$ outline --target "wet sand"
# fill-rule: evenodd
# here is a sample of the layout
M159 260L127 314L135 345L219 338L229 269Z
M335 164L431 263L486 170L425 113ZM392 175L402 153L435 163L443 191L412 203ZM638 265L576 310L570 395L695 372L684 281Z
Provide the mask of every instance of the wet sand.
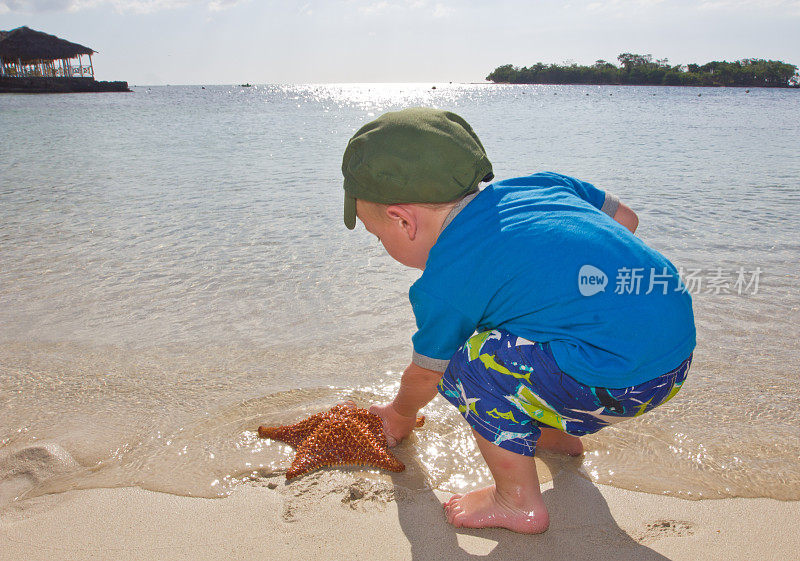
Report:
M373 480L351 471L323 470L287 483L281 475L237 487L231 496L223 499L190 498L133 488L95 489L48 495L25 501L0 513L1 560L166 559L313 559L458 560L479 557L483 559L617 559L622 560L791 559L800 548L800 502L742 498L694 501L629 491L593 483L572 472L562 472L542 489L551 515L551 529L539 536L525 536L499 529L454 529L446 523L441 504L450 494L434 490L411 490L387 480Z

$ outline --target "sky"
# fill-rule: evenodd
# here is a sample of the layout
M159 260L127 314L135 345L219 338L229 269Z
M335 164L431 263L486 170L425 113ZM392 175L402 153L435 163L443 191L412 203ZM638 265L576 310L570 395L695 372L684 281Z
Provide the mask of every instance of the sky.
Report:
M101 80L125 80L134 85L187 84L391 82L481 82L498 65L528 66L537 62L590 64L599 59L615 62L621 52L649 54L673 64L751 58L781 60L800 66L800 0L607 0L603 1L503 0L313 0L296 2L267 0L0 0L0 31L24 25L90 47L99 53L94 58L96 77Z

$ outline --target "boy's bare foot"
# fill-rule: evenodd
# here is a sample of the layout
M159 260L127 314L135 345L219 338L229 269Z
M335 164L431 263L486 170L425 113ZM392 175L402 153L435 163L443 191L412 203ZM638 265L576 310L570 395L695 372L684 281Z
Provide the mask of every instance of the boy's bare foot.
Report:
M516 497L510 499L502 496L497 492L496 487L492 485L463 495L457 494L444 504L448 522L456 527L480 528L485 527L500 527L509 529L516 532L533 534L545 532L549 525L549 516L543 501L540 495L523 499Z
M584 451L583 444L579 437L567 434L559 430L552 428L542 428L540 436L536 444L537 449L542 449L551 451L557 453L566 454L572 456L580 456Z

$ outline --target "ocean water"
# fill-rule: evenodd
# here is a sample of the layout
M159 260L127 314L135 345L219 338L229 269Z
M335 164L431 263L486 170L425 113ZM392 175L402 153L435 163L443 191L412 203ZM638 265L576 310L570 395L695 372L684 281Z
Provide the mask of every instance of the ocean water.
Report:
M626 488L690 498L759 497L800 500L800 388L797 365L800 361L800 157L800 94L796 90L687 88L425 84L355 84L343 85L134 87L133 94L0 95L0 506L45 493L100 486L131 486L201 497L223 496L248 480L281 472L293 456L289 448L256 438L257 425L291 422L348 397L362 404L389 399L409 358L414 322L406 292L419 273L394 262L361 226L351 233L342 224L341 155L348 138L362 124L385 111L421 104L454 110L466 118L482 138L499 179L545 170L570 174L614 192L640 215L639 236L684 270L694 301L699 343L689 378L678 396L654 412L585 438L587 453L582 461L563 465L595 481ZM424 409L429 422L396 452L410 466L403 483L457 491L479 485L489 476L463 421L440 397Z

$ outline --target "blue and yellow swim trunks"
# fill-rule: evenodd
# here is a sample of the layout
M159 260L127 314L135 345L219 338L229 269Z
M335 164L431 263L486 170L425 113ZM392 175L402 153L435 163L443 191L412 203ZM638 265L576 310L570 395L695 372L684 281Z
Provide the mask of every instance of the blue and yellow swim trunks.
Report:
M533 456L542 427L552 427L576 436L593 433L608 425L641 415L672 398L681 388L691 364L692 354L675 369L654 379L632 387L615 389L587 386L577 381L560 370L547 344L529 341L502 329L480 332L470 338L452 357L439 385L439 392L455 406L475 431L488 440L505 449L527 456Z

